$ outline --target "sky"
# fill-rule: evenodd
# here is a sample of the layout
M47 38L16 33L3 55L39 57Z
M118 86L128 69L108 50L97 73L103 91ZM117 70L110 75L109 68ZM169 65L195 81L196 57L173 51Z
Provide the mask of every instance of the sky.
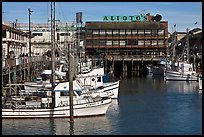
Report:
M168 30L171 34L173 30L174 31L185 32L187 28L191 30L194 28L202 28L202 2L55 2L55 13L56 18L62 22L71 22L76 20L76 12L82 12L82 17L83 23L90 21L103 21L103 16L131 16L149 13L154 16L159 13L162 17L162 20L168 21ZM2 18L3 22L16 22L16 18L19 23L28 23L29 14L28 9L29 7L33 11L31 14L31 23L47 23L51 16L51 7L50 9L51 2L2 2Z

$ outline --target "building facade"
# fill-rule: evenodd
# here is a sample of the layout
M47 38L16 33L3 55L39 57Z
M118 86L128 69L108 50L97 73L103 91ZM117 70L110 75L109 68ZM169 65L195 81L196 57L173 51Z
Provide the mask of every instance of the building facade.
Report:
M3 67L7 67L8 65L13 66L17 64L19 64L19 59L20 55L25 54L29 52L28 47L29 39L29 35L26 33L22 31L4 24L2 24L2 65ZM9 59L11 59L14 61L9 61ZM6 64L9 63L11 64ZM7 59L7 63L6 61Z
M123 22L86 22L85 29L86 27L85 46L86 53L88 56L97 55L105 55L103 54L110 55L157 55L162 56L166 55L166 48L168 44L168 22L166 21L154 21L149 20L145 21Z

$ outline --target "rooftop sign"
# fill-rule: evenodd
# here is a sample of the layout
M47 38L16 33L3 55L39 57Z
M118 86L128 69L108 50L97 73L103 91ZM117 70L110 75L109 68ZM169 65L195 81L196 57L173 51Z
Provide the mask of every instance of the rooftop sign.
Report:
M103 17L103 21L108 22L130 22L143 21L147 21L147 16L141 15L137 15L133 16L105 16Z

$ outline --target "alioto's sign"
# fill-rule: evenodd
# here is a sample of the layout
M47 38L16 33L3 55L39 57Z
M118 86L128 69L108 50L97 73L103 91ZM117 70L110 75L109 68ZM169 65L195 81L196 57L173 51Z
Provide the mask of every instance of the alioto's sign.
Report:
M143 21L147 21L147 16L143 15L137 15L133 16L105 16L103 17L103 21L108 22L130 22Z

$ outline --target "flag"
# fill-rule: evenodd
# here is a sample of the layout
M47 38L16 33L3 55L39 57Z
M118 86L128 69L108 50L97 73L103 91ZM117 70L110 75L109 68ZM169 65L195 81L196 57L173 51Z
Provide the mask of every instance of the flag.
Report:
M197 22L194 23L197 24Z

